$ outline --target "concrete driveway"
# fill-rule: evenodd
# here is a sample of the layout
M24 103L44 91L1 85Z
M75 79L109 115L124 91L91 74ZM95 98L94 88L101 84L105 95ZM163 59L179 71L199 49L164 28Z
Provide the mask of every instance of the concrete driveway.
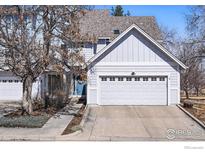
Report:
M95 106L91 107L91 106L87 108L87 114L82 133L76 136L73 136L73 139L86 140L117 140L121 141L123 140L132 141L136 140L140 141L161 140L184 140L182 141L191 140L205 140L205 130L176 106Z

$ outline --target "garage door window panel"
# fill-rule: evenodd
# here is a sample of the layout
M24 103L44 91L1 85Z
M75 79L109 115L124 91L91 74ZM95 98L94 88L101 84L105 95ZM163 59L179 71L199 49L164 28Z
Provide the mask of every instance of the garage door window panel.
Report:
M143 81L148 81L148 77L143 77Z
M131 77L127 77L126 80L127 81L132 81L132 78Z
M106 77L102 77L101 80L102 81L107 81L107 78Z
M110 77L110 81L115 81L115 77Z
M151 77L151 81L157 81L157 77Z
M118 81L123 81L123 77L118 77Z
M165 81L165 77L160 77L159 80L161 81Z
M135 81L140 81L140 77L135 77Z

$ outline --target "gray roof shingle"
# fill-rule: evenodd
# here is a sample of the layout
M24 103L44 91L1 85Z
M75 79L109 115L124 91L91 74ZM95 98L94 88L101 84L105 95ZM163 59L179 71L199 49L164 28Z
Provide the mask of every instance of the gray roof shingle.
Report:
M95 36L96 38L103 37L108 37L112 40L118 36L118 35L113 33L113 30L118 29L119 29L120 33L127 29L129 27L133 24L137 25L152 37L156 40L162 40L162 38L160 30L156 22L156 20L154 16L110 16L109 14L109 10L94 10L92 11L86 11L84 15L80 20L80 30L82 35Z

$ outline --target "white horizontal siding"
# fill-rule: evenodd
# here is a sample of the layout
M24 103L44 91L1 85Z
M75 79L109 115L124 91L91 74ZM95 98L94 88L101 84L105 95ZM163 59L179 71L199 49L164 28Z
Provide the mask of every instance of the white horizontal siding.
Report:
M89 89L88 95L89 94L87 102L89 102L89 104L97 104L97 89Z
M84 48L82 49L83 55L84 57L86 62L92 57L94 56L93 49L94 48Z
M97 44L96 49L94 47L95 45L91 43L86 43L82 49L83 54L86 62L91 58L95 55L93 54L95 54L105 47L107 45L105 43L101 43Z
M87 74L88 77L89 75L89 78L87 80L87 84L92 87L96 87L97 85L97 79L96 72L95 74L92 69L92 72L90 69Z
M178 100L178 93L179 93L178 89L171 89L170 92L170 104L178 104L179 103Z
M178 82L179 78L178 77L178 73L176 72L172 72L170 75L171 80L170 83L171 87L172 87L175 88L173 87L177 88L178 86Z

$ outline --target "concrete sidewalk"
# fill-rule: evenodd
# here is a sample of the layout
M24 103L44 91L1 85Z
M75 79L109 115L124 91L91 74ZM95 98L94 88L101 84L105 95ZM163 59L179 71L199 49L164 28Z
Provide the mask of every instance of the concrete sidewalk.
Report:
M0 127L0 139L1 141L16 140L32 140L36 141L43 140L56 140L57 136L60 136L61 134L67 126L74 116L74 114L76 114L82 106L82 104L77 104L75 103L71 105L67 105L67 106L63 108L63 110L59 112L49 119L47 123L41 128L8 128Z

